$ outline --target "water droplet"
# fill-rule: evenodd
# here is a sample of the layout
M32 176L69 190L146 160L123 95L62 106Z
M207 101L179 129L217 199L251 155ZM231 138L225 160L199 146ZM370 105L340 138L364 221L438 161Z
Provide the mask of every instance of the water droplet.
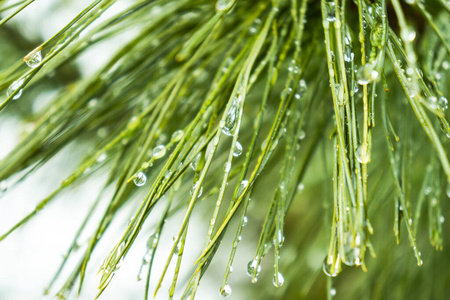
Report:
M284 283L284 279L283 275L279 272L276 273L278 274L274 274L273 283L274 286L278 288L279 287L281 287Z
M153 234L148 238L147 243L147 249L154 249L156 247L159 235L158 233L155 233Z
M243 227L247 225L248 221L248 220L247 216L244 216L242 225Z
M325 4L327 15L326 20L330 22L332 22L336 20L335 11L335 3L332 1L330 1Z
M442 64L442 68L445 70L448 70L450 67L450 63L448 61L444 61Z
M261 19L257 18L258 19L255 19L248 31L249 35L253 35L257 34L260 29L261 25Z
M257 259L255 258L248 263L247 268L247 275L251 277L253 277L254 272L255 273L255 277L258 276L261 270L261 265L257 265Z
M299 68L295 60L291 60L290 64L288 68L288 72L290 72L294 74L298 74L299 72Z
M224 168L224 172L228 173L230 171L231 167L231 162L226 162L224 165L223 170Z
M237 141L235 145L233 156L236 157L240 156L242 154L243 148L241 144Z
M99 155L96 160L99 164L100 163L106 160L107 156L105 153L103 153Z
M301 130L300 129L298 136L299 139L302 140L304 139L306 135L305 131Z
M405 41L409 41L410 42L414 41L415 37L416 37L416 33L413 28L409 27L410 28L404 29L401 32L402 39Z
M343 57L345 62L349 62L349 63L353 61L354 59L354 54L351 47L345 47L345 51Z
M222 128L222 131L225 135L232 136L234 133L236 125L236 121L238 113L238 104L234 100L233 103L228 112L226 118L224 122L220 124Z
M144 185L146 183L147 179L146 175L142 172L139 172L133 180L134 184L139 187Z
M439 219L439 221L441 224L445 222L445 220L444 216L440 216Z
M166 153L166 149L164 145L158 145L160 146L156 146L153 150L153 158L156 159L162 158Z
M437 200L438 199L434 197L434 198L431 199L431 206L434 207L436 206L438 202Z
M23 90L22 91L22 86L24 82L24 78L18 80L13 82L8 88L7 91L7 95L8 97L12 95L13 93L17 91L17 93L11 98L14 100L16 100L20 98L22 94Z
M438 101L438 104L439 108L443 111L447 110L448 106L448 102L447 98L446 98L442 96L441 96Z
M150 253L146 253L148 254L144 255L143 259L143 263L145 264L149 264L149 263L151 260L151 255Z
M359 68L357 74L357 80L358 84L362 85L366 85L371 82L375 81L378 78L379 74L375 69L375 65L370 63Z
M31 52L26 56L24 58L25 63L31 68L35 68L41 64L42 60L42 58L41 47L39 47L37 48Z
M339 255L338 253L335 261L333 266L333 257L330 257L328 260L328 256L326 257L325 258L323 264L323 270L326 275L332 277L336 277L340 271L340 260Z
M248 184L248 180L242 180L238 188L237 193L238 197L240 197L242 193L243 193L246 188Z
M297 188L298 192L301 193L304 191L304 184L302 183L300 183Z
M437 97L433 96L431 96L427 98L429 105L432 109L436 109L438 108L438 104Z
M178 142L182 138L184 134L183 130L178 130L174 132L173 133L171 137L172 142Z
M336 294L336 289L335 288L331 288L330 290L330 294L333 298Z
M221 11L229 10L234 4L236 0L218 0L216 3L216 11L220 12Z
M230 285L226 284L228 285L226 285L222 287L221 287L220 291L220 295L223 297L227 297L231 295L232 290L230 286Z
M197 170L202 154L200 153L198 153L192 161L191 160L190 166L194 171L198 171Z

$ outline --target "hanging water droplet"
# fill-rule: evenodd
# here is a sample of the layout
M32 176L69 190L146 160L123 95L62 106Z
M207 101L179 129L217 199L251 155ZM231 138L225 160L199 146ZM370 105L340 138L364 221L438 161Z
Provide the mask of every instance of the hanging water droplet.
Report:
M221 11L229 10L234 4L236 0L218 0L216 3L216 11L220 12Z
M332 277L336 277L340 271L340 261L339 254L337 254L336 260L333 266L333 256L332 258L331 256L329 260L327 255L327 257L325 257L323 264L323 270L326 275Z
M448 106L448 102L447 98L446 98L442 96L441 96L438 101L438 104L439 108L443 111L447 110Z
M226 118L224 122L220 124L222 128L222 131L225 135L232 136L234 133L236 125L236 121L238 113L238 104L234 100L233 103L228 112Z
M192 187L190 191L190 195L193 196L195 192L195 191L198 187L200 183L199 181L196 181Z
M155 233L153 234L148 238L147 243L147 249L154 249L156 247L159 235L158 233Z
M330 290L330 294L333 298L336 294L336 289L335 288L331 288Z
M327 21L332 22L336 20L335 11L335 3L332 1L330 1L325 4L327 16L326 19Z
M246 188L248 184L248 180L242 180L238 188L237 192L237 196L240 197L242 193L243 193Z
M301 193L304 191L304 184L302 183L300 183L297 188L298 192Z
M22 91L22 86L24 82L24 78L23 78L16 81L15 81L8 87L7 92L7 97L11 96L13 93L17 91L17 93L11 98L14 100L16 100L20 98L22 94L23 90Z
M240 156L242 154L243 148L241 144L237 141L235 145L233 156L236 157Z
M202 195L203 191L203 187L200 187L197 197L198 198L200 198Z
M166 149L164 145L158 145L160 146L156 146L153 150L153 158L156 159L162 158L166 153Z
M358 84L362 85L366 85L371 82L375 81L378 78L379 74L375 69L375 65L370 63L359 68L357 74L357 80Z
M445 222L445 220L444 216L440 216L439 219L439 221L441 224Z
M248 221L248 220L247 216L244 216L242 224L243 227L247 225Z
M144 264L149 264L149 263L151 260L151 255L152 254L148 253L145 255L144 256L142 260Z
M429 103L430 108L435 109L439 108L438 107L438 104L437 97L433 96L429 96L427 100L428 100L428 105Z
M414 41L415 37L416 37L416 33L414 29L412 27L408 27L408 28L402 30L401 33L402 38L404 41L408 41L410 42Z
M147 181L147 177L146 176L143 172L139 172L133 180L134 184L139 187L145 185L146 181Z
M105 153L103 153L99 155L96 160L99 164L100 163L106 160L107 156Z
M37 48L31 52L26 56L24 58L25 63L31 68L34 68L40 65L42 61L42 58L41 47L39 47Z
M278 288L279 287L281 287L284 283L284 279L283 275L279 272L276 273L278 274L274 274L273 283L274 286Z
M178 142L182 138L184 134L183 130L178 130L174 132L173 133L171 137L171 141L174 142Z
M190 166L194 171L198 171L197 170L202 154L200 153L198 153L192 161L191 160Z
M344 55L343 57L345 62L349 62L349 63L353 61L354 59L354 53L352 51L351 47L346 47L345 50Z
M301 130L300 129L298 136L299 139L302 140L304 139L306 135L305 131Z
M257 259L255 258L248 263L247 268L247 275L251 277L253 277L254 272L255 273L255 277L258 276L261 270L261 265L258 265Z
M221 287L220 291L220 295L223 297L229 297L231 295L232 291L232 290L229 284L226 285L222 287Z
M295 60L291 60L290 64L288 68L288 72L292 72L294 74L298 74L299 72L299 68Z
M252 24L248 31L249 35L253 35L257 34L260 29L261 25L261 20L262 19L256 18Z
M223 170L224 168L224 172L228 173L230 171L231 167L231 162L226 162L224 165Z

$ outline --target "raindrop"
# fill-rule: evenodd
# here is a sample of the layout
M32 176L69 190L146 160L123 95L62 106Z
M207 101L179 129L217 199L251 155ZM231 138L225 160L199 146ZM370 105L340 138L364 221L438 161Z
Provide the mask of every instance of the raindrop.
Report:
M144 255L143 259L143 263L145 264L149 264L149 263L151 260L151 255L150 253L146 253L148 254Z
M330 294L332 297L336 295L336 289L335 288L331 288L330 293Z
M331 277L335 277L338 275L340 267L340 261L339 254L338 254L335 261L334 266L331 264L333 264L333 260L329 261L328 257L325 258L323 264L323 270L326 275Z
M231 167L231 162L226 162L224 165L224 172L228 173L230 171Z
M247 225L248 221L248 220L247 216L244 216L242 224L243 227Z
M191 160L190 167L195 171L196 171L198 167L202 154L200 153L198 153L192 161Z
M378 78L379 74L375 69L375 65L370 63L359 68L357 74L357 80L358 84L362 85L366 85L371 82L375 81Z
M433 109L437 109L438 105L437 97L433 96L429 96L431 97L428 97L428 102L431 108Z
M410 42L414 41L414 40L416 36L416 32L410 26L409 28L405 29L403 29L401 33L403 41L408 41Z
M440 216L439 219L439 221L441 224L445 222L445 220L444 216Z
M230 296L230 295L232 291L231 287L228 284L220 288L220 294L222 297L226 297Z
M146 183L147 179L146 175L142 172L139 172L133 180L134 184L139 187L144 185Z
M302 183L300 183L297 188L298 192L301 193L304 191L304 184Z
M255 19L248 31L249 35L253 35L257 34L261 26L261 19L257 18L258 19Z
M100 163L101 162L102 162L106 160L107 156L105 153L100 154L97 158L96 161Z
M443 111L447 110L448 106L448 102L447 98L446 98L442 96L441 96L438 101L438 104L439 108Z
M327 12L327 18L326 16L327 21L332 22L336 20L335 11L335 3L332 1L330 1L325 4Z
M41 64L42 60L41 46L40 48L39 46L38 48L29 53L28 55L24 57L24 60L27 65L31 68L35 68Z
M235 145L233 156L236 157L240 156L242 154L243 148L241 144L237 141Z
M166 153L166 149L164 145L158 145L160 146L156 146L153 150L153 158L156 159L162 158Z
M349 63L353 61L354 59L354 53L352 51L351 47L346 47L345 50L343 57L345 62L349 62Z
M182 138L184 134L183 130L178 130L174 132L173 133L171 137L172 142L178 142Z
M24 78L15 81L8 87L7 91L7 95L8 97L12 95L13 93L17 91L17 93L11 98L14 100L16 100L20 98L22 94L22 86L24 82Z
M218 0L216 3L216 11L221 12L219 11L224 11L230 9L234 4L235 0Z
M254 272L255 273L255 277L258 276L261 270L261 265L258 265L257 259L255 258L248 263L247 268L247 275L251 277L253 277Z
M248 184L248 180L242 180L238 188L237 193L238 197L243 193L246 188Z
M278 288L279 287L281 287L284 283L284 279L283 275L279 272L276 273L278 274L274 274L273 283L274 286Z
M302 140L304 139L306 135L305 131L301 130L300 131L298 135L298 137L301 141Z
M234 132L236 125L236 121L238 113L238 105L236 101L233 101L233 103L228 112L225 120L222 124L222 121L220 125L222 128L222 132L226 135L231 136L235 133Z
M147 248L150 249L154 249L156 247L159 235L158 233L155 233L153 234L148 238L147 243Z

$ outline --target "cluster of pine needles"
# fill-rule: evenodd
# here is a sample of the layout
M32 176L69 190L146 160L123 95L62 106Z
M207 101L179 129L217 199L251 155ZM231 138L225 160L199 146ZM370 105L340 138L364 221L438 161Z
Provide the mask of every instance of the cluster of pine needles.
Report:
M131 1L105 17L104 13L121 1L95 0L49 39L24 50L29 43L13 43L0 49L3 58L0 79L0 114L25 114L29 129L25 137L0 162L1 201L8 201L8 191L32 176L56 154L73 142L89 142L89 150L75 169L30 212L0 236L0 242L25 225L53 201L65 201L58 195L102 171L109 173L103 188L115 190L109 198L100 193L84 219L46 292L65 299L74 288L81 294L84 280L99 280L97 298L107 288L138 236L149 235L140 275L146 283L142 298L149 299L160 292L163 279L170 282L168 298L194 299L204 275L217 253L228 256L228 264L215 267L225 274L217 289L223 297L231 295L233 262L245 228L258 235L248 265L234 268L245 268L252 282L260 281L272 283L257 290L249 288L250 294L261 299L339 298L346 299L444 299L449 292L449 241L443 238L450 193L450 134L448 101L450 78L450 2L445 0L320 0L151 0ZM86 272L91 256L119 212L132 203L135 209L128 225L99 266L100 276L93 278ZM93 47L125 34L104 66L89 76L65 76L76 71L72 61ZM23 38L9 23L28 6L39 5L39 1L0 1L0 40ZM46 89L59 90L47 107L31 114L29 109L36 95ZM169 237L164 228L169 221L179 226L168 252L157 251L162 239ZM105 206L86 244L81 247L76 243L99 208ZM54 286L74 252L82 253L61 286ZM192 218L205 223L205 235L192 239L188 234ZM199 245L196 261L183 261L184 250ZM151 272L154 260L167 260L162 273ZM186 279L179 276L181 265L191 271Z

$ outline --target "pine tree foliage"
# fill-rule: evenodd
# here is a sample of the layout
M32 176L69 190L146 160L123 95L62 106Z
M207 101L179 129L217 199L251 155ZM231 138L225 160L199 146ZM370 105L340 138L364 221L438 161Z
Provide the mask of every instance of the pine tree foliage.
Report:
M448 226L450 187L450 133L448 101L450 78L450 2L445 0L270 0L148 0L134 1L94 0L47 41L32 42L12 23L22 10L39 6L39 0L0 1L1 79L0 115L19 115L28 125L28 133L0 162L1 199L7 203L9 190L20 188L58 153L75 142L89 145L82 159L35 208L1 234L0 242L26 226L54 201L64 201L63 194L104 171L108 174L102 190L85 214L70 246L46 292L61 299L77 294L82 295L85 281L99 280L97 297L101 298L138 237L148 239L138 278L143 279L142 300L162 293L163 280L168 284L168 298L194 299L210 264L215 264L218 254L227 262L216 267L223 271L223 281L216 284L221 296L230 296L233 283L232 268L245 268L251 280L239 285L247 285L249 296L262 299L406 299L447 299L450 287ZM91 259L97 246L123 209L132 207L132 217L100 263ZM116 46L103 65L92 74L84 75L73 62L79 57L91 54L90 49L108 43ZM234 264L245 235L256 235L247 267ZM30 109L38 94L57 90L49 104L37 112ZM200 226L204 236L194 238L188 234L193 226ZM195 262L184 259L184 251L197 250ZM154 272L153 261L165 260L163 272ZM162 239L172 240L170 252L161 252ZM168 221L179 228L173 237L166 229ZM76 243L82 234L90 237L82 248ZM92 265L100 271L96 278L86 270ZM258 281L271 283L256 289L249 284ZM69 273L64 273L70 261L76 261ZM95 222L94 231L85 225Z

